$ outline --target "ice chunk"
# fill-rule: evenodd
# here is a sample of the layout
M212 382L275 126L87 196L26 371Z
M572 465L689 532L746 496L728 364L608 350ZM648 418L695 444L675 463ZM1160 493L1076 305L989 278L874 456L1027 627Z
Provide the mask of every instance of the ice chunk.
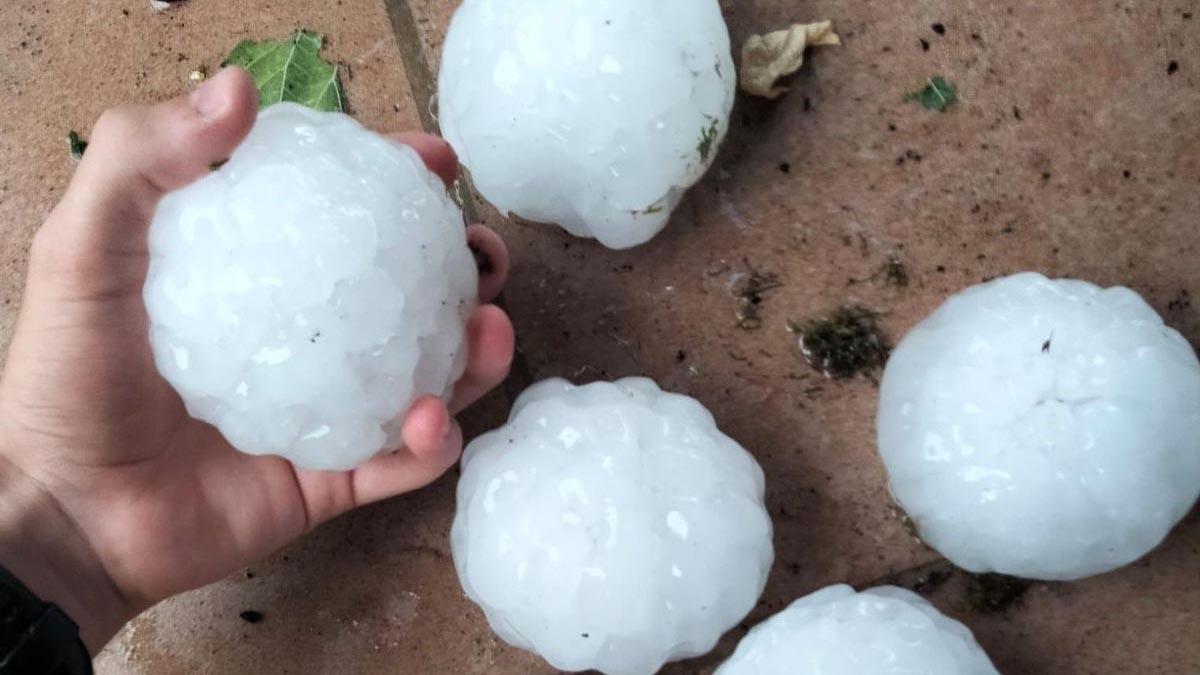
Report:
M215 425L236 448L247 453L281 455L308 469L348 469L399 443L384 430L421 394L445 395L465 367L464 321L475 304L477 274L466 240L461 212L413 150L366 130L346 115L318 112L285 102L262 111L252 131L225 165L193 184L164 198L150 229L151 261L144 296L151 323L151 342L159 370L182 397L191 415Z
M999 675L966 626L941 614L925 600L910 591L895 587L884 586L857 593L848 585L833 585L802 598L755 628L740 642L733 656L715 672L719 675Z
M1148 553L1189 510L1200 492L1200 365L1190 345L1129 288L1102 289L1084 281L1052 280L1028 272L974 287L953 297L903 339L885 368L878 417L879 451L887 467L894 496L913 519L925 541L966 570L1052 580L1076 579L1118 568Z
M722 634L752 610L763 588L773 557L771 524L763 504L764 476L754 458L717 429L712 417L695 399L663 392L649 379L630 378L576 387L562 380L547 380L529 389L519 398L506 425L473 441L465 452L451 541L455 563L467 595L482 607L493 629L507 642L538 653L558 669L572 671L596 669L612 675L647 675L668 661L708 653Z
M476 187L495 207L529 220L557 224L577 236L594 237L610 248L626 248L646 242L663 228L685 191L699 180L711 164L728 127L736 83L728 32L717 0L466 0L457 10L446 37L439 80L439 116L442 130L470 171Z

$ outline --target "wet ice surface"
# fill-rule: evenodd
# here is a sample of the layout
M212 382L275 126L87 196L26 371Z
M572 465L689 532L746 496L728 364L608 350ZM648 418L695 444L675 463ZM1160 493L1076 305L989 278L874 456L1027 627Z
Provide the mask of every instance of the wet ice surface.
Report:
M906 336L887 364L878 412L879 446L895 496L915 522L924 540L958 565L973 572L995 572L1038 579L1073 579L1108 571L1131 562L1155 547L1187 512L1200 493L1200 366L1189 344L1130 289L1103 289L1081 281L1050 281L1038 274L1022 274L977 286L955 296Z
M568 0L550 3L541 0L466 0L455 14L444 45L439 83L440 126L470 172L478 191L499 209L536 222L556 223L577 236L594 237L609 248L627 248L647 241L662 229L685 191L700 179L710 165L727 130L736 81L727 28L716 0Z
M467 594L482 607L493 629L509 643L534 651L559 669L573 671L595 668L611 675L645 675L656 671L664 662L709 652L721 634L742 619L757 602L773 558L770 521L763 505L764 475L754 459L735 442L718 431L711 415L693 398L663 392L649 379L630 378L576 387L562 380L547 380L528 389L518 400L506 425L475 440L465 452L452 537L453 558Z
M733 656L716 671L716 675L999 675L966 626L941 614L930 604L912 592L894 587L884 586L857 593L848 585L834 585L802 598L755 628L740 642Z
M347 116L280 104L263 111L250 135L221 169L162 200L150 229L151 263L144 296L151 321L151 342L159 370L182 396L191 416L214 424L235 447L246 453L283 455L305 469L350 469L382 450L399 446L399 419L417 395L444 395L465 366L464 320L474 305L478 278L460 212L414 151L364 129Z

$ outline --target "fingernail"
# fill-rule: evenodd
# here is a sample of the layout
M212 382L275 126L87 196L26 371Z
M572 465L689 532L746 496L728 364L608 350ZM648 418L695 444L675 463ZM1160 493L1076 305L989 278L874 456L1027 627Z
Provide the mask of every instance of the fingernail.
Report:
M443 426L442 431L441 437L443 441L449 438L451 434L453 427L453 423L451 418L447 417L447 419Z
M208 119L215 117L221 113L226 103L226 98L219 84L220 73L206 81L190 94L190 103L194 110L202 117Z

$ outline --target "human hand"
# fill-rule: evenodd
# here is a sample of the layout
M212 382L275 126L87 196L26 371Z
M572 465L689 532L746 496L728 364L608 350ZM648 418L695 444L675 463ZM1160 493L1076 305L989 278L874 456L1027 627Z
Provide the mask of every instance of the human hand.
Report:
M148 262L146 232L157 202L165 193L198 179L230 154L252 127L258 106L254 86L243 71L228 68L190 95L156 106L130 106L106 112L95 126L91 143L67 191L34 238L23 305L0 386L0 563L80 624L83 637L94 653L135 613L168 596L204 584L263 557L317 525L351 509L421 487L436 479L457 460L462 448L461 432L451 416L497 385L507 374L515 344L511 323L499 307L483 304L468 323L468 366L448 406L432 396L417 400L406 414L403 430L404 450L375 458L357 470L342 473L302 472L281 458L248 456L235 451L213 427L188 417L178 396L158 374L149 347L142 293ZM480 225L469 229L470 244L489 264L481 265L480 300L486 304L499 293L507 273L507 252L498 235ZM394 137L414 148L435 173L451 183L458 162L445 142L421 133Z

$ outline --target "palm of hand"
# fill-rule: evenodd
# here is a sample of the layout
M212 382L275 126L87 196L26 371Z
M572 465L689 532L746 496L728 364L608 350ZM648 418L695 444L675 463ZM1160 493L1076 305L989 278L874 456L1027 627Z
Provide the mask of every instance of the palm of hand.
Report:
M320 521L322 514L310 518L310 506L333 500L337 511L346 510L347 474L301 474L284 460L239 454L211 427L188 417L178 397L157 373L146 339L146 321L139 287L129 287L106 299L75 298L69 317L58 316L43 330L35 330L38 303L32 301L11 351L10 364L31 364L33 372L9 371L9 382L34 382L19 398L20 406L6 411L11 429L6 440L19 455L14 460L59 500L87 535L113 580L136 608L212 580L247 561L258 559L305 531L310 521ZM23 358L26 349L38 357Z
M433 398L420 399L408 412L403 431L406 448L347 473L300 472L283 459L239 454L211 427L189 417L177 395L157 373L147 339L147 321L141 294L148 258L144 233L159 195L201 176L211 163L227 156L248 130L255 108L252 90L242 73L232 72L210 82L224 88L225 107L220 115L197 117L195 101L178 100L155 108L130 108L102 119L70 190L39 232L32 251L26 294L0 392L0 418L7 459L40 484L76 522L133 611L169 595L207 583L278 548L315 525L359 505L414 489L434 480L458 458L462 438L444 403ZM512 353L511 325L501 310L487 304L474 313L468 327L469 366L449 406L455 410L469 404L504 378ZM498 292L507 262L502 242L487 229L471 229L472 245L487 255L495 272L481 279L481 298L486 301ZM452 176L457 162L443 143L417 134L405 138L442 177ZM185 141L157 146L145 138L181 138ZM129 147L144 148L130 159Z

